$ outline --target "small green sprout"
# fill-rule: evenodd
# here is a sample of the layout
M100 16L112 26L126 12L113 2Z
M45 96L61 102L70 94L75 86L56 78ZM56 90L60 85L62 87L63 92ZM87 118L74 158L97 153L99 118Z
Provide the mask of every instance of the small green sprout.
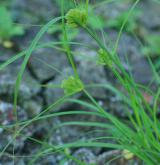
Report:
M66 15L67 24L71 27L76 28L79 26L85 26L87 23L87 19L88 15L86 10L82 9L81 9L75 8L77 9L70 9Z
M113 65L113 63L109 55L104 49L100 49L98 52L98 56L97 63L99 65L105 65L103 66L107 65L108 67L112 67Z
M64 90L64 93L67 94L72 94L82 91L84 88L84 86L81 80L80 79L73 76L71 76L67 79L65 79L62 81L61 88L65 89Z

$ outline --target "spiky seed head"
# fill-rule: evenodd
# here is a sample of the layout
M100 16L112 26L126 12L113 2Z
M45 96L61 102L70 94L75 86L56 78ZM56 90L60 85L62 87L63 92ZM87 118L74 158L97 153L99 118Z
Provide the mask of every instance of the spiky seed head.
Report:
M64 93L67 94L72 94L82 91L84 88L84 86L81 80L80 79L73 76L71 76L67 79L64 79L61 84L61 88L65 89L64 90Z
M85 26L87 23L87 19L88 15L86 10L82 9L74 8L76 9L70 9L66 15L67 24L71 27L76 28L79 26Z
M111 59L109 53L108 55L108 51L107 53L104 49L99 49L98 54L97 64L100 65L105 65L103 66L107 65L108 67L112 67L113 65L113 63Z

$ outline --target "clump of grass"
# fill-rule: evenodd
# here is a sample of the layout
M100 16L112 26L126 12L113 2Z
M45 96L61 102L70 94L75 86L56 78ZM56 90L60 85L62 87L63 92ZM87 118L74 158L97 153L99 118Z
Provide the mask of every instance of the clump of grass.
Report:
M75 121L62 123L60 126L71 125L88 126L92 126L103 129L103 131L107 131L110 135L110 137L94 137L85 141L81 141L79 140L65 144L57 145L47 143L47 141L42 141L29 137L27 138L43 146L41 151L35 156L35 160L33 158L30 164L34 164L34 161L39 158L44 153L57 152L64 155L65 160L71 159L78 164L86 164L72 157L69 152L66 152L66 149L82 147L99 147L117 149L122 150L126 157L127 158L131 158L135 155L144 162L149 165L157 165L160 161L160 124L156 116L157 108L157 102L160 94L159 89L155 96L153 108L148 104L142 95L140 88L133 79L125 70L116 52L117 45L126 22L130 15L134 10L135 7L139 0L137 0L129 11L123 23L122 21L122 26L116 42L114 50L109 51L107 47L95 33L88 27L86 22L89 15L88 9L89 1L86 0L86 8L83 10L78 9L76 3L76 8L69 10L65 17L64 12L64 1L62 0L62 8L61 10L62 16L52 20L42 28L33 41L28 49L11 59L0 65L0 69L2 69L12 62L25 55L25 57L18 75L15 88L14 103L15 116L16 114L16 108L20 83L27 63L32 53L37 47L38 42L42 36L52 25L61 20L62 20L62 30L64 39L61 43L72 67L74 72L73 76L68 77L68 79L63 80L61 86L64 90L65 95L32 119L21 123L17 120L16 124L11 125L7 127L12 128L16 126L16 130L14 135L13 140L19 135L20 135L22 130L29 125L38 120L44 120L48 118L69 114L74 115L74 114L83 115L94 115L106 119L106 123L94 122L85 122ZM121 84L126 93L119 92L115 87L105 84L100 87L106 87L115 93L122 97L122 99L128 108L133 111L133 116L128 110L127 112L129 120L128 123L105 111L105 110L92 96L88 91L86 86L82 82L79 77L79 75L74 62L74 56L71 50L67 35L66 29L65 18L66 18L68 24L72 25L72 27L81 28L94 39L99 47L98 58L99 56L99 63L107 67L109 66L111 70ZM89 112L76 110L68 112L55 112L45 114L56 106L70 101L76 103L90 110ZM84 100L68 99L74 94L78 92L83 92L91 102L82 101ZM102 142L101 139L108 139L112 139L112 142ZM10 141L1 153L1 156L11 143ZM96 88L96 85L91 87ZM53 46L53 43L49 44Z

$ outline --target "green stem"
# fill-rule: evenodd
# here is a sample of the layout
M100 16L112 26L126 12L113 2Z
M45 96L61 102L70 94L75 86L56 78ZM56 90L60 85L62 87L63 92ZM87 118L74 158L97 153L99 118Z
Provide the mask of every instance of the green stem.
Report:
M63 45L65 50L66 50L67 57L71 65L73 70L76 77L77 78L79 78L78 71L77 73L76 65L75 65L73 57L71 52L70 47L68 44L68 38L66 30L65 22L64 11L64 0L61 0L61 15L63 16L62 21L62 25L64 40L64 45Z

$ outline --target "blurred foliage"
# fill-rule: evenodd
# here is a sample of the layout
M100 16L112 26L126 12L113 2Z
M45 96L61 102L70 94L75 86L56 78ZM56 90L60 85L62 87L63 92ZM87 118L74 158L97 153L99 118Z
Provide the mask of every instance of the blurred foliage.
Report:
M71 41L75 39L78 35L79 33L79 29L71 29L68 27L67 26L66 30L69 42L70 41ZM61 33L60 38L62 41L64 37Z
M21 26L15 25L13 24L13 20L12 20L10 12L9 12L5 6L0 6L0 39L2 40L9 39L13 36L17 35L21 35L24 34L24 30Z
M49 28L48 33L53 35L54 34L58 34L58 38L62 41L63 41L63 37L64 37L62 33L61 34L62 29L62 25L59 23L60 24L55 24L55 25ZM66 25L66 29L68 40L71 41L75 39L79 33L79 29L71 29L67 26Z
M106 25L105 21L102 16L100 16L96 14L95 15L94 9L90 6L89 10L89 14L90 16L88 18L88 23L91 28L92 26L92 29L99 30L103 29Z
M115 30L120 30L121 27L124 21L127 17L128 16L128 12L124 11L126 12L119 13L121 14L119 15L115 18L111 18L107 20L107 27L117 29ZM139 17L141 13L140 10L139 11L138 9L134 11L128 20L124 28L124 31L129 32L133 32L138 26L137 22L138 18Z
M146 35L146 39L145 37L147 44L147 46L143 47L142 50L145 55L156 56L160 56L160 35L148 35L147 37Z
M72 0L64 0L65 11L69 10L70 8L74 8L75 6L74 1ZM60 8L61 6L61 0L52 0L55 2L56 1L57 4Z
M143 54L148 56L154 59L155 59L154 62L155 67L159 72L160 70L160 34L153 34L151 35L147 35L145 36L146 44L147 45L142 48L142 52Z
M55 24L54 26L52 26L48 29L48 33L51 34L56 34L54 33L60 32L62 25L59 23Z
M5 6L5 7L10 5L13 1L14 0L1 0L0 2L0 6Z

